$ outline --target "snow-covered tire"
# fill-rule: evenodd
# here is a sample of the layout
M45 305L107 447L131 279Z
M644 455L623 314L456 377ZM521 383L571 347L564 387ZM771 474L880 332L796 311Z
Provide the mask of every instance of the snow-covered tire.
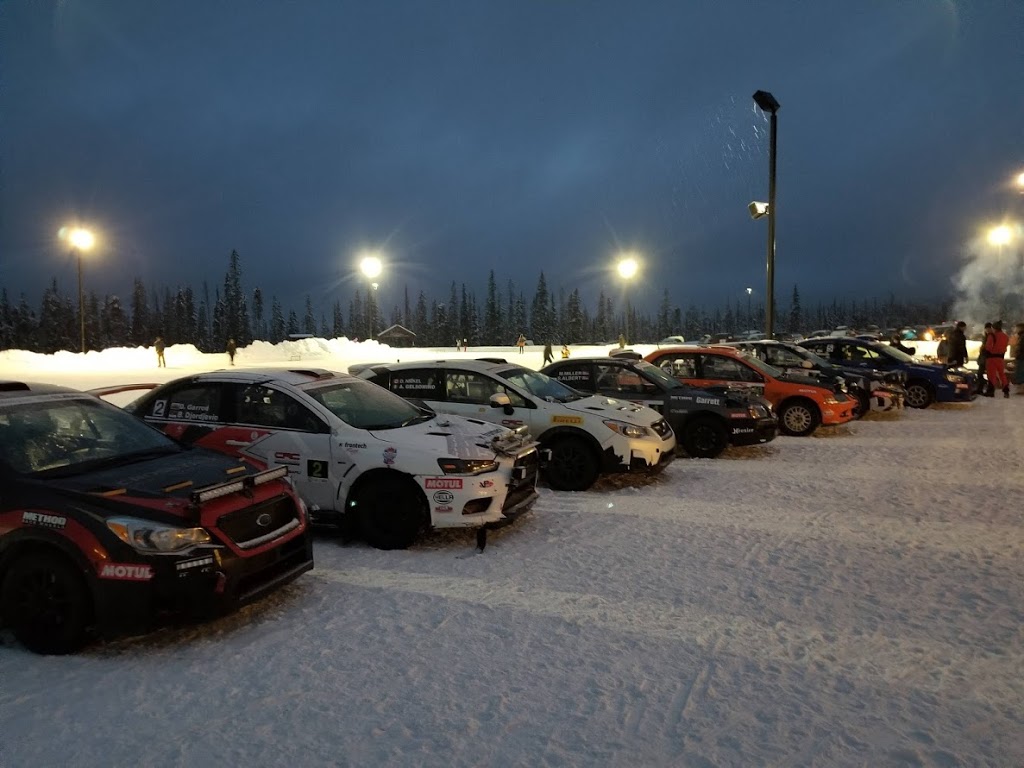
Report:
M19 642L31 652L49 655L62 655L75 652L86 644L93 613L92 600L83 576L73 563L61 553L35 550L19 556L8 568L0 591L0 614Z

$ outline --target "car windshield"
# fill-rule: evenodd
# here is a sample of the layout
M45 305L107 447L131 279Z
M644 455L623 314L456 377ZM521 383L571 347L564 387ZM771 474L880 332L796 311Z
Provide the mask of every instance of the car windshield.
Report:
M867 346L882 355L889 357L896 360L901 363L910 363L914 362L914 357L894 347L879 343L872 343Z
M655 365L646 361L638 361L635 367L646 378L653 381L662 387L671 389L678 388L684 388L688 386Z
M585 396L554 379L536 371L518 367L502 371L497 374L516 386L545 401L565 403L581 399Z
M833 364L818 355L809 349L795 345L786 344L785 348L800 356L802 359L807 360L814 364L816 367L829 369L833 367Z
M117 407L88 396L74 397L61 396L56 398L21 400L0 404L0 461L16 473L28 475L59 472L62 476L182 451L183 447L167 436Z
M762 361L754 355L745 353L741 353L742 359L763 374L775 378L779 378L784 374L781 370Z
M377 430L398 428L433 418L434 414L373 383L359 379L305 389L306 393L344 422L358 429Z

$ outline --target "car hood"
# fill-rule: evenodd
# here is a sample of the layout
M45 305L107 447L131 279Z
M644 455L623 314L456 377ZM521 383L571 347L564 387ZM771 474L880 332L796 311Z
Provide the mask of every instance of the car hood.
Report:
M796 384L803 386L812 386L832 391L834 382L834 377L829 376L825 377L821 377L810 375L787 372L778 377L779 379L786 382Z
M492 423L453 415L439 415L429 421L393 429L369 431L373 436L380 441L413 450L436 453L438 457L453 457L467 459L492 459L498 454L513 454L531 442L526 435Z
M649 426L662 419L661 414L645 406L639 406L625 400L614 399L602 396L591 396L563 404L565 410L592 416L597 415L643 426Z
M70 498L82 501L89 507L102 512L125 513L125 502L143 505L155 512L175 517L194 518L191 496L195 491L212 486L235 481L257 473L258 469L251 465L220 453L201 448L190 448L177 453L164 454L113 467L82 471L72 475L63 476L58 472L39 477L38 481L48 489Z

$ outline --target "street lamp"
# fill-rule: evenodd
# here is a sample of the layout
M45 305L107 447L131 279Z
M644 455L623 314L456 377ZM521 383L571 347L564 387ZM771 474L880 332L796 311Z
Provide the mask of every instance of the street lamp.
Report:
M629 254L625 254L619 258L616 269L619 275L624 281L625 307L625 328L624 339L628 344L629 338L629 317L630 311L628 291L628 282L636 276L639 268L639 262L635 256Z
M987 234L987 239L990 244L998 248L998 270L1001 275L1006 273L1003 260L1004 246L1008 245L1013 239L1014 233L1012 228L1004 223L990 228ZM998 313L1001 318L1006 309L1006 291L1005 284L1000 292Z
M95 243L95 236L87 229L78 227L69 229L62 229L59 234L71 245L71 253L77 256L79 318L80 322L80 348L82 353L86 353L84 308L82 252L90 250Z
M769 196L766 214L768 218L767 273L767 286L765 304L765 314L766 338L773 339L774 311L774 274L775 250L776 194L777 113L780 105L773 95L766 91L757 90L753 96L754 101L761 110L770 113L769 183Z
M383 265L381 258L375 254L366 254L360 261L359 267L361 272L369 281L370 290L367 295L367 317L368 339L373 339L373 315L374 301L372 297L380 285L375 279L382 273Z

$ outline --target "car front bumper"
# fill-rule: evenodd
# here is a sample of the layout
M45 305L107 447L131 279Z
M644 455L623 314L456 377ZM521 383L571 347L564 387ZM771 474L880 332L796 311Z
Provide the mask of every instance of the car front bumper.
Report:
M778 421L773 418L762 418L760 419L741 420L731 424L729 443L734 446L747 446L768 443L775 439L778 433Z

